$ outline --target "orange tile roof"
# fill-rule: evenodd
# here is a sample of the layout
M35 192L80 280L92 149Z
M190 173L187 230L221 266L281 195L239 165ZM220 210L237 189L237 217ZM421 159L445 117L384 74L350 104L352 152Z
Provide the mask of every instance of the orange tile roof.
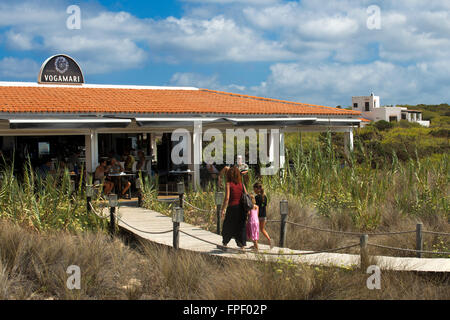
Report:
M175 89L121 88L87 87L26 86L10 85L0 85L0 112L9 113L143 113L173 114L177 113L200 114L255 114L268 115L273 114L292 115L360 115L360 112L329 107L264 98L204 89L195 90Z
M364 118L357 118L363 122L371 122L371 120Z

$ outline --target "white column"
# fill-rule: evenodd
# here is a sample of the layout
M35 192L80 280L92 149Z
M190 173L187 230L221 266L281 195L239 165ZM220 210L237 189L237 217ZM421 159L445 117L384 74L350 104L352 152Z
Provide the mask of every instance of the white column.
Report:
M193 174L193 178L194 190L197 190L200 185L200 166L202 162L202 122L197 120L194 124L194 130L192 138L193 146L193 169L194 173Z
M98 165L98 135L96 131L94 130L90 130L90 134L86 135L85 136L86 158L86 169L88 173L93 173Z
M268 142L269 149L269 160L271 164L269 168L261 167L261 175L273 175L277 174L280 168L280 146L280 141L281 141L279 129L269 129L269 144Z
M275 139L279 139L279 137L277 135L273 134L271 130L268 130L269 140L269 145L268 143L269 149L269 159L271 163L273 163L275 159L275 147L274 149L275 143Z
M351 153L349 152L353 152L353 128L350 127L348 131L344 133L344 152L348 155Z
M285 136L284 132L280 129L279 138L280 143L279 145L280 169L285 167L285 140Z

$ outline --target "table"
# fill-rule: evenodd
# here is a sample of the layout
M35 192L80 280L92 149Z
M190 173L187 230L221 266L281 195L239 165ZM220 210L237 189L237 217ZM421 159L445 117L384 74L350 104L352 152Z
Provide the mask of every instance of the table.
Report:
M118 173L108 173L107 176L118 180L119 184L115 183L115 188L118 184L119 186L119 192L117 193L120 197L122 190L122 184L121 186L122 177L135 177L136 175L135 173L131 173L122 172ZM128 189L131 190L131 189L132 188Z
M191 170L172 170L167 173L170 175L181 176L188 175L188 183L190 178L191 177L189 176L195 172Z

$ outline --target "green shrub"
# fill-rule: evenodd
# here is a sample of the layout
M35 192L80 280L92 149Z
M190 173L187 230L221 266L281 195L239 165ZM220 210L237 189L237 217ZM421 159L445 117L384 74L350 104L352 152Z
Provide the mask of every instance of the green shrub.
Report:
M83 185L80 181L78 190L71 190L71 186L70 177L67 170L63 172L58 176L49 175L44 179L35 174L35 173L29 164L24 169L24 176L23 181L19 181L11 168L3 169L0 173L1 177L0 190L0 218L6 219L14 222L18 224L38 231L59 230L66 230L76 232L86 230L101 230L105 227L105 222L95 214L86 212L86 200Z
M381 131L388 130L394 127L394 124L390 122L388 122L384 120L381 120L374 123L373 124L374 127Z

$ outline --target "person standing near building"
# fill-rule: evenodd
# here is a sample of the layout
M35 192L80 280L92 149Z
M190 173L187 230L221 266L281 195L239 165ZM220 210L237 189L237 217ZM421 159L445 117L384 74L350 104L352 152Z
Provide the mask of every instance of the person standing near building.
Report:
M134 157L130 152L129 150L126 150L124 154L125 160L124 167L126 172L132 172L134 161L135 163L135 159Z
M247 215L240 203L241 196L245 187L242 182L240 172L237 166L232 166L227 173L226 194L222 206L221 217L224 218L222 234L223 239L222 240L223 247L226 247L229 241L234 238L238 247L244 249L246 242L246 221Z
M145 163L146 165L146 160L145 155L143 151L138 151L138 162L136 166L136 170L139 171L141 171L146 170Z
M254 245L249 249L255 249L253 250L258 251L259 229L259 219L258 215L259 209L258 204L257 206L255 198L252 194L251 196L252 202L253 203L253 207L248 213L248 219L246 227L247 235L247 239L249 239L254 242L253 243Z
M271 248L272 248L271 238L265 228L267 220L267 214L266 210L267 206L267 197L265 194L264 189L261 183L257 182L253 185L253 189L256 195L255 198L256 204L259 208L259 215L258 213L259 221L259 227L261 232L267 239Z
M237 165L240 171L242 178L243 176L243 181L246 186L248 185L249 179L248 172L249 168L247 164L243 161L243 157L242 155L238 155L237 158Z

